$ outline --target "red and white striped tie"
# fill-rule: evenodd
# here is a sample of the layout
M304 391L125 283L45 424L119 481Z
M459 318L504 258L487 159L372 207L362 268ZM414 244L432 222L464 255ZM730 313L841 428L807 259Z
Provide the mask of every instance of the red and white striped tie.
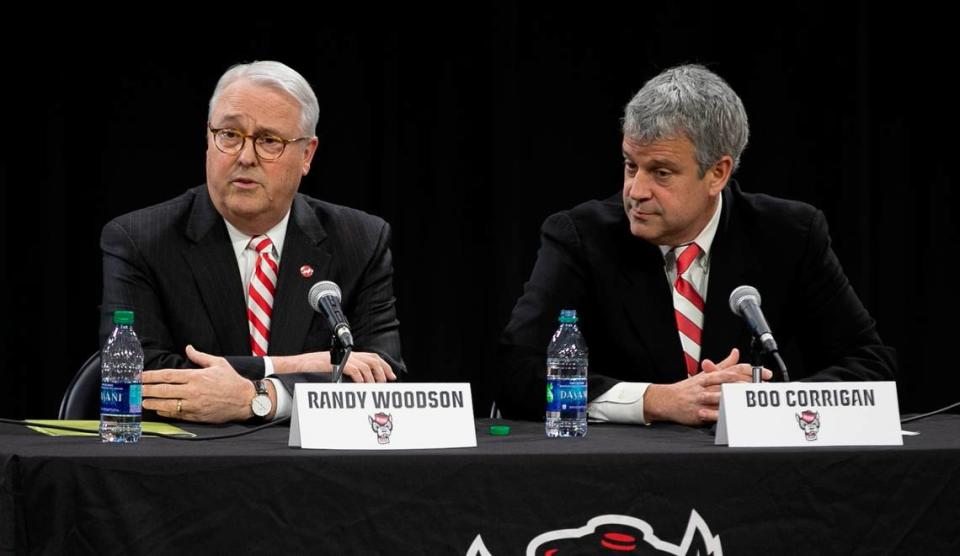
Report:
M272 308L278 273L278 266L273 257L273 244L269 237L264 235L253 237L247 247L258 252L257 263L249 283L247 305L251 349L254 356L263 356L267 353L269 342L269 336Z
M698 372L701 344L701 340L703 321L704 301L689 280L687 273L701 251L696 242L675 249L676 257L676 277L674 284L673 296L675 311L675 317L684 355L687 373L692 376Z

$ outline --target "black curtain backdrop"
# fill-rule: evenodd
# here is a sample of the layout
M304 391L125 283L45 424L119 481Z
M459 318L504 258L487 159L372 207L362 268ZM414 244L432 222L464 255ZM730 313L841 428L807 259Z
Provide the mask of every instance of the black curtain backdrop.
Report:
M531 270L544 217L588 199L606 197L622 187L619 118L632 94L660 70L684 62L701 62L722 75L743 98L752 125L751 139L736 177L745 189L809 202L825 210L838 254L854 287L877 321L883 338L898 349L902 368L899 392L903 411L929 410L960 399L951 349L957 308L951 261L956 255L955 174L957 112L954 105L955 31L945 11L928 11L915 4L886 10L867 3L801 3L736 10L725 3L663 7L478 6L468 9L362 9L306 14L284 4L231 10L248 18L213 19L162 12L94 14L87 12L8 20L4 49L5 134L0 161L0 269L6 309L0 369L4 417L53 417L70 376L97 346L98 307L102 280L98 240L101 227L116 215L162 201L204 181L206 103L219 75L234 62L279 59L303 73L321 100L320 149L301 192L377 214L391 223L404 354L414 381L471 381L479 414L490 405L496 341Z

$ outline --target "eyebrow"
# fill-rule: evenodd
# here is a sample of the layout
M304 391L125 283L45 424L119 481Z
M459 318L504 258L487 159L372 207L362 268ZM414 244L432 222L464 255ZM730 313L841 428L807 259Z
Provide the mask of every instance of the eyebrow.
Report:
M276 129L269 127L257 126L253 131L253 135L266 134L281 136L285 136L283 133ZM227 114L221 118L222 124L229 127L236 126L240 126L240 116Z
M680 166L673 161L668 159L658 158L648 160L644 167L664 167L672 171L680 171ZM629 161L638 164L626 151L622 151L622 154L624 161Z
M654 167L664 167L674 171L680 170L680 166L675 163L674 161L666 159L652 159L649 164Z

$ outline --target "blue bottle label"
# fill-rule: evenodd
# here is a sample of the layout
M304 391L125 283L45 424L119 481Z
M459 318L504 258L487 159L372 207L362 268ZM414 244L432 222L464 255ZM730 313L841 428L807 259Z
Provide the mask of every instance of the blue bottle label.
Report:
M585 377L566 378L554 377L547 377L546 410L554 412L563 411L585 411L587 402L587 381Z
M123 383L111 383L101 382L101 413L111 415L120 415L141 414L142 388L141 384Z

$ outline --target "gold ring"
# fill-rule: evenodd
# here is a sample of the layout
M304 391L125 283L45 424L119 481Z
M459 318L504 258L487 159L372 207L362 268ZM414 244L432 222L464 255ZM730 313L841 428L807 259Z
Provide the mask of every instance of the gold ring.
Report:
M178 399L177 404L177 412L178 414L182 412L182 399Z

